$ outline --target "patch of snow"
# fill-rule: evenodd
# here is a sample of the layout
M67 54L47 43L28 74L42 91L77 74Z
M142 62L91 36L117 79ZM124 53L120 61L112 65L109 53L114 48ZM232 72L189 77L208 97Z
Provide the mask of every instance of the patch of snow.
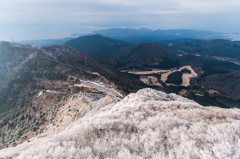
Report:
M38 97L39 97L46 94L53 93L63 93L61 92L50 90L43 90L45 91L40 91L37 96Z

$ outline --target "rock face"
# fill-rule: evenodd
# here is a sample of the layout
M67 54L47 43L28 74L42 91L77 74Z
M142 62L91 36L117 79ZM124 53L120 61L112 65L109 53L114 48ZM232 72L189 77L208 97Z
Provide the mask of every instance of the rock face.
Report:
M226 109L211 107L204 107L191 100L186 99L174 94L168 94L147 88L140 90L134 94L130 94L121 100L109 95L95 102L90 103L88 107L85 105L83 109L87 112L80 118L76 121L71 123L66 129L52 136L48 136L47 133L40 135L33 139L14 148L4 149L0 151L0 157L5 158L9 157L24 158L165 158L209 158L238 158L240 154L240 110L236 109Z

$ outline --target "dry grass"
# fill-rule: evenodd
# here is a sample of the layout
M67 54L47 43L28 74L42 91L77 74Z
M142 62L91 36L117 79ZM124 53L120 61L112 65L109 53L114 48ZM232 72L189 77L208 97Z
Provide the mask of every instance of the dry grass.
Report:
M197 77L198 75L192 68L191 66L184 66L176 70L160 70L144 71L136 71L138 72L126 70L122 70L122 72L127 72L131 74L142 75L158 73L161 73L161 81L165 82L166 81L167 81L169 75L177 71L180 71L184 69L187 69L191 71L191 74L183 73L182 79L183 81L181 85L187 87L190 85L190 79L194 77ZM160 83L156 82L156 77L152 76L141 76L141 81L148 85L163 86ZM153 84L149 83L149 79L151 79L155 84ZM174 85L172 84L168 84L168 83L165 85Z
M168 76L174 72L184 70L182 69L187 69L191 71L191 74L183 73L182 80L183 81L181 85L187 87L190 85L190 79L194 77L197 77L198 76L196 72L193 70L191 66L184 66L182 67L177 70L172 71L170 70L166 73L162 74L161 79L164 83L167 79L168 77ZM170 85L169 83L168 85Z
M140 79L141 81L148 85L155 86L161 86L162 87L161 83L159 83L157 78L154 76L141 76ZM151 79L151 83L150 81Z

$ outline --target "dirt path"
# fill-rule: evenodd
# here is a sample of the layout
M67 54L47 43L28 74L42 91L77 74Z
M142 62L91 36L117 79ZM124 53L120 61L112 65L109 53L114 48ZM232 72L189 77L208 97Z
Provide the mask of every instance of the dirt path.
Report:
M98 83L94 83L89 81L86 81L82 82L82 84L76 84L73 86L81 87L85 87L94 88L102 92L106 92L105 93L114 95L118 97L123 97L121 94L114 90L108 89L102 86L97 84Z
M121 71L124 72L128 72L128 73L142 75L147 74L160 73L167 72L170 70L154 70L152 71L137 71L139 72L131 71Z

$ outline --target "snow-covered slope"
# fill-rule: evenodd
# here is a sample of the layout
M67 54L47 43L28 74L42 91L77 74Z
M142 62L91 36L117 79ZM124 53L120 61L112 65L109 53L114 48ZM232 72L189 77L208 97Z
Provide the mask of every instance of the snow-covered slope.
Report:
M195 158L204 158L208 159L215 158L240 158L240 110L236 109L226 109L211 107L204 107L192 101L173 94L168 95L162 92L147 88L127 96L121 100L115 97L107 96L95 102L89 104L89 108L85 107L80 109L89 110L80 118L71 124L64 130L59 133L49 136L47 133L37 137L14 148L4 149L0 151L0 157L5 158L9 157L38 159L39 158L98 158L165 158L176 158L180 159Z

